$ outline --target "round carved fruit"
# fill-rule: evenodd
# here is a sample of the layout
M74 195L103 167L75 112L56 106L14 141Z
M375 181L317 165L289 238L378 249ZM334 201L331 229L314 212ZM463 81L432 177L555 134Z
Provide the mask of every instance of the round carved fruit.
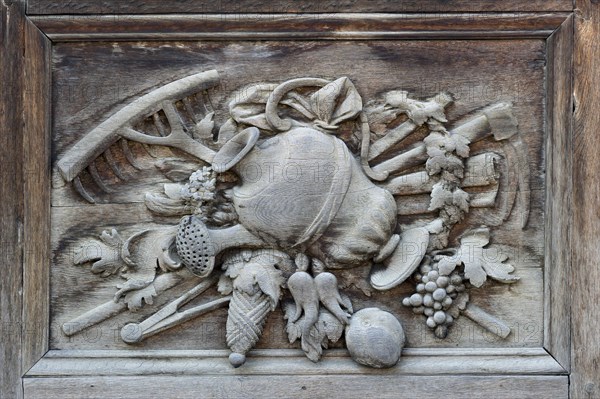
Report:
M378 368L392 367L398 362L405 342L405 337L402 326L396 317L390 313L376 308L366 308L357 312L351 317L350 322L345 331L346 339L346 345L354 361L367 366Z

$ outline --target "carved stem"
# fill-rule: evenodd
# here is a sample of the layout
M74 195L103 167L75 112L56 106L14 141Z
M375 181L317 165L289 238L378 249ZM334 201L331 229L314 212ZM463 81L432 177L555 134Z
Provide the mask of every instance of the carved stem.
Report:
M215 248L215 254L223 251L229 248L239 247L242 248L257 248L255 249L265 248L266 243L246 230L242 225L238 224L238 225L223 229L215 229L209 230L208 229L211 241L218 248Z
M495 162L500 157L494 153L483 153L470 158L466 161L465 174L460 187L484 187L495 183L498 176L495 166ZM394 195L406 195L430 193L435 182L425 170L396 177L380 185L381 187L385 188Z
M463 313L461 313L488 331L504 339L510 334L510 328L502 321L486 312L482 309L475 305L469 303Z

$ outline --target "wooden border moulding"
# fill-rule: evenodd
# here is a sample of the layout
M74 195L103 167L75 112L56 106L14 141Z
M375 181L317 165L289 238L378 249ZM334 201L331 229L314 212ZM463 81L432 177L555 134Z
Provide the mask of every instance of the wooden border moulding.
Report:
M24 93L16 102L24 111L24 127L0 112L1 124L12 127L21 134L2 139L2 149L21 167L4 174L9 180L16 176L17 193L3 193L2 207L13 207L18 213L9 219L10 210L2 208L2 230L15 240L9 243L18 253L8 255L10 260L24 269L14 269L2 279L2 299L17 309L13 320L21 326L20 336L3 341L4 359L10 359L19 368L3 368L1 397L62 398L108 395L130 398L151 395L158 397L178 392L179 397L231 397L260 391L262 396L314 397L328 391L346 397L372 396L376 385L378 397L429 397L429 379L435 374L438 388L455 396L490 397L490 392L499 397L529 397L532 392L541 397L567 397L571 365L570 298L567 292L571 258L571 169L572 57L574 21L571 2L562 0L522 2L477 1L469 2L407 1L399 8L389 1L358 1L340 9L341 13L329 13L327 3L307 2L303 8L292 3L276 11L264 1L244 1L234 7L227 2L207 6L205 2L175 2L167 7L159 1L105 2L58 2L47 0L30 0L24 15L24 4L2 5L2 21L16 30L2 42L4 55L10 40L23 42L26 55L22 65L12 65L0 59L2 75ZM296 350L256 350L248 355L249 368L234 369L228 364L225 351L190 351L48 350L50 229L50 89L52 44L62 42L153 40L357 40L514 39L546 39L546 165L544 343L542 348L513 349L405 349L398 367L383 371L365 368L352 362L346 351L331 350L317 366ZM2 107L19 97L1 98ZM237 14L242 7L257 14ZM10 287L22 286L22 297ZM22 386L15 380L18 374L24 376ZM441 13L435 19L422 12ZM328 13L316 16L304 12Z

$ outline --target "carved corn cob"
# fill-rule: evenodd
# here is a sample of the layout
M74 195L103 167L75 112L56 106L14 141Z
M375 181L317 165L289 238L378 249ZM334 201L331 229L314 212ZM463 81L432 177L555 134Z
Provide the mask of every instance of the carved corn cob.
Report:
M236 367L244 363L245 359L245 354L257 343L260 338L266 318L271 309L271 299L261 291L259 291L252 295L236 289L233 293L229 308L227 324L226 325L227 333L226 337L228 346L233 352L230 356L231 363Z

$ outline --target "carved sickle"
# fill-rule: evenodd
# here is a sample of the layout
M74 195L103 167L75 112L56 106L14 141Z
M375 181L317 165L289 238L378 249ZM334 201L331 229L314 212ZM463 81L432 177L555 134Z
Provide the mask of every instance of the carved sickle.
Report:
M64 180L69 182L73 180L94 160L120 139L124 138L146 144L163 145L180 149L200 159L210 163L215 152L201 144L185 133L173 102L218 84L219 80L218 72L214 69L183 78L161 87L137 99L114 114L87 134L63 155L57 164L58 168ZM164 111L171 127L171 133L165 137L155 137L133 130L134 125L142 119L160 110Z

